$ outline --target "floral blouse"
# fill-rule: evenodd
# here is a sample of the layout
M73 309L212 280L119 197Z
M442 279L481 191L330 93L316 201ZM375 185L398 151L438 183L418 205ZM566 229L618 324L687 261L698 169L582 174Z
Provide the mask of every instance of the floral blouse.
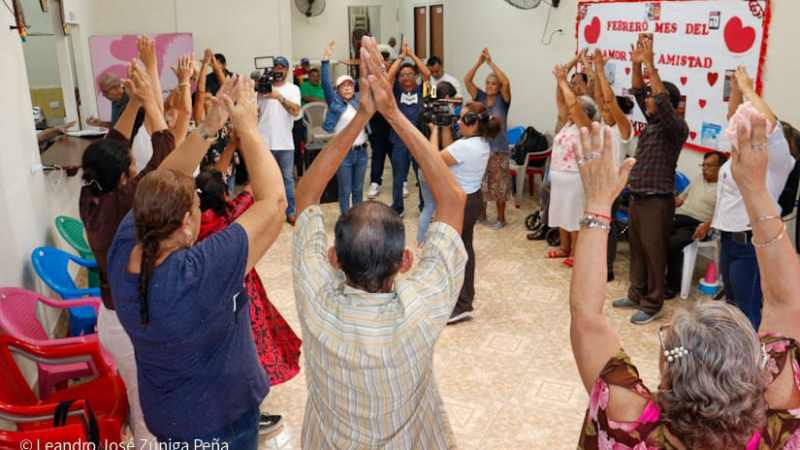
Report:
M665 436L665 426L660 419L660 410L640 378L637 370L623 350L619 350L609 361L603 369L591 393L583 428L577 448L581 450L674 450L675 448ZM756 431L748 444L747 450L800 450L800 408L793 410L782 410L768 409L766 423L763 429ZM797 342L790 338L772 334L764 334L759 337L769 357L767 368L772 377L768 383L778 375L787 358L791 358L796 385L800 390L800 354ZM606 413L608 405L611 384L635 391L649 400L644 411L636 422L617 422L609 418Z

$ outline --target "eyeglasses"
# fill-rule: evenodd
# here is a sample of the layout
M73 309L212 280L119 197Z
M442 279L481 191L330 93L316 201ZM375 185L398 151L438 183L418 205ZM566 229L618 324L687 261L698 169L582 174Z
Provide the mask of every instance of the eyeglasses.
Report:
M719 164L711 164L701 163L703 164L698 164L698 167L700 167L704 169L709 169L717 167L721 167L720 166Z
M660 345L662 349L662 351L667 351L664 341L663 333L665 329L669 328L672 324L664 324L659 327L659 337Z
M402 73L399 75L401 78L406 77L412 77L416 75L413 73Z

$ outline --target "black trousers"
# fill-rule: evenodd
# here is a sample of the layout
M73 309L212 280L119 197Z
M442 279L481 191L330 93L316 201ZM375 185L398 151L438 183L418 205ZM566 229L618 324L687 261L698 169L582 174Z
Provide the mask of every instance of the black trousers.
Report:
M468 195L466 200L462 231L462 240L465 246L468 256L468 260L465 268L464 281L458 300L454 309L454 314L459 314L466 311L472 311L475 292L474 284L475 280L475 255L473 245L473 234L475 222L481 213L483 208L483 199L482 192L480 189L474 193Z

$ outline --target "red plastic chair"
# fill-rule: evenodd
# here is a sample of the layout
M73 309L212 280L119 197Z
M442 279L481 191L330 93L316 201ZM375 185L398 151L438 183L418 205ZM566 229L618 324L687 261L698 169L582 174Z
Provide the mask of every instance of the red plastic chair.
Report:
M96 315L101 302L99 298L88 298L66 301L53 299L40 294L19 288L0 288L0 327L11 336L29 343L45 347L62 346L83 343L98 342L98 334L92 334L75 337L56 339L50 339L36 315L37 305L41 304L51 308L64 309L80 306L89 306L93 308ZM79 363L55 365L49 365L38 363L39 398L44 399L49 395L53 387L64 388L68 379L97 375L92 369L91 365L86 363ZM116 373L116 366L112 356L101 348L105 362L112 373Z
M56 347L43 347L30 344L6 335L0 335L0 412L8 415L27 416L45 416L51 414L59 403L66 400L83 399L88 400L97 422L101 442L121 442L128 411L128 405L125 385L119 376L112 374L103 360L99 345L95 342ZM92 380L54 392L45 400L38 400L22 374L12 354L16 354L40 363L55 364L62 362L69 364L78 362L92 364L98 376ZM53 415L47 419L18 422L19 432L41 432L53 429ZM66 425L83 424L81 418L73 415L67 418Z
M4 407L0 404L0 419L8 421L14 424L19 428L21 424L33 421L47 421L51 422L51 427L24 431L0 430L0 450L16 450L31 448L30 443L36 443L34 448L65 448L65 444L76 444L80 443L86 445L90 440L91 431L89 427L90 417L86 404L82 399L69 406L69 415L79 417L80 420L61 427L52 426L56 405L45 405L27 408L24 412L11 413L6 411Z

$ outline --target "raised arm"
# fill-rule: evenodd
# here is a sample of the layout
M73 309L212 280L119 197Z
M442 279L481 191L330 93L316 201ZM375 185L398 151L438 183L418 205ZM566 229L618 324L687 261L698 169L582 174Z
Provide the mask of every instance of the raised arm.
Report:
M329 42L322 60L320 69L321 81L326 103L330 106L333 100L338 93L333 89L331 77L330 58L333 52L335 42L332 38Z
M139 110L142 105L141 99L142 95L137 91L132 78L134 70L134 66L139 67L135 59L127 64L128 78L122 80L126 90L129 96L129 100L113 129L121 135L127 140L131 139L132 130Z
M750 132L746 128L743 118L736 118L738 148L733 146L731 160L732 174L743 198L752 228L752 242L755 248L759 266L763 296L762 320L759 329L759 333L777 333L800 341L800 298L796 295L800 290L800 264L790 239L786 235L785 226L776 210L766 185L769 153L763 148L767 141L767 117L762 114L752 114L750 118ZM771 408L797 408L798 391L794 383L792 367L788 360L782 372L768 388L765 396Z
M478 91L478 87L474 84L474 77L477 71L482 64L486 61L485 56L482 51L479 58L476 62L470 69L465 76L464 80L465 86L468 92L473 99L475 99L477 95Z
M609 128L604 127L604 143L600 144L600 127L596 123L592 125L592 134L585 128L581 128L581 139L573 144L576 160L584 162L579 167L586 196L586 215L605 223L605 227L581 227L581 245L576 248L570 293L570 311L571 315L570 334L573 352L582 381L587 392L591 391L603 368L613 354L621 348L618 338L603 313L606 290L606 251L610 224L604 217L610 216L612 204L624 187L634 163L634 159L627 159L619 169L615 168L612 136Z
M408 55L406 46L401 46L401 52L398 56L393 62L387 73L387 77L392 85L396 79L397 74L404 60Z
M137 38L137 47L139 52L139 56L143 63L147 73L150 78L151 87L154 97L158 102L158 107L162 114L164 112L162 92L158 69L155 45L155 41L145 36L141 36Z
M239 77L235 76L225 79L218 93L218 97L212 98L212 106L208 113L204 122L197 125L196 129L162 162L159 168L176 170L191 176L207 152L211 143L202 136L203 131L210 139L216 137L218 132L226 122L228 118L228 111L221 103L219 99L223 95L230 95Z
M595 70L595 92L600 91L601 100L597 100L598 107L602 108L604 104L608 107L615 122L618 125L622 139L627 140L631 137L632 127L629 120L618 104L616 97L607 80L605 73L605 68L606 60L599 49L595 49L593 59Z
M216 75L218 82L221 86L223 80L227 77L222 67L214 56L211 61L212 72Z
M571 88L566 78L566 70L562 67L557 65L554 69L554 73L558 81L558 86L563 96L565 107L572 121L580 127L591 127L591 121L581 106Z
M206 85L206 73L211 62L214 58L213 52L210 48L206 48L201 66L198 73L193 117L196 125L203 122L205 118L205 109L204 105L205 101Z
M779 125L777 119L771 109L755 91L753 82L744 66L738 66L735 72L735 80L739 89L739 92L760 112L764 114L769 123L773 125Z
M236 85L233 99L221 88L219 92L227 117L228 113L239 137L241 150L247 162L254 202L252 206L234 222L243 227L248 237L247 273L254 267L276 239L282 227L287 202L284 190L280 188L282 184L282 176L279 167L270 152L266 143L258 130L257 99L253 81L247 77L241 77Z
M430 70L426 64L411 50L409 45L406 39L404 39L403 44L405 49L404 53L411 57L415 64L422 78L422 82L430 82L431 74Z
M144 107L145 113L145 125L150 131L151 135L168 128L163 113L159 108L162 103L160 94L155 98L155 91L152 87L152 81L149 75L144 68L140 67L134 59L129 66L129 79L125 81L126 90L129 94L131 101L135 98ZM136 115L135 111L129 124L123 124L129 136ZM119 120L117 124L119 127Z
M225 147L218 160L215 162L214 169L224 174L226 174L229 167L235 151L240 145L240 141L235 128L231 127Z
M660 78L659 72L655 65L655 60L652 45L652 40L648 39L642 39L642 51L644 62L649 74L651 83L650 85L651 91L655 105L659 112L659 117L662 124L668 132L667 136L674 141L679 141L684 144L689 132L688 124L677 112L671 101L664 95L668 93Z
M553 71L556 79L556 99L558 115L558 123L562 125L566 122L569 117L569 110L561 85L561 81L560 77L566 81L566 68L563 66L556 65ZM557 127L556 133L560 132L560 127Z
M506 103L510 103L511 99L511 93L510 80L506 75L493 61L489 52L488 48L484 48L486 62L497 76L499 80L502 84L501 94Z
M642 44L644 38L640 38L635 45L631 44L632 77L632 88L643 88L645 85L642 70L642 66L644 62Z
M364 74L368 74L369 90L378 109L406 145L428 181L429 187L437 206L435 220L445 222L460 233L463 225L463 218L466 195L435 149L426 139L416 126L409 121L400 111L395 101L391 85L388 80L380 76L379 66L383 63L375 39L366 37L362 41L361 59L366 63Z
M177 119L174 125L170 129L175 139L176 145L179 145L185 138L187 133L192 111L191 96L191 86L190 79L193 72L192 62L195 58L194 53L185 55L179 57L178 63L178 67L171 66L171 69L178 79L178 85L177 90L178 94L178 98L174 106L177 110Z

